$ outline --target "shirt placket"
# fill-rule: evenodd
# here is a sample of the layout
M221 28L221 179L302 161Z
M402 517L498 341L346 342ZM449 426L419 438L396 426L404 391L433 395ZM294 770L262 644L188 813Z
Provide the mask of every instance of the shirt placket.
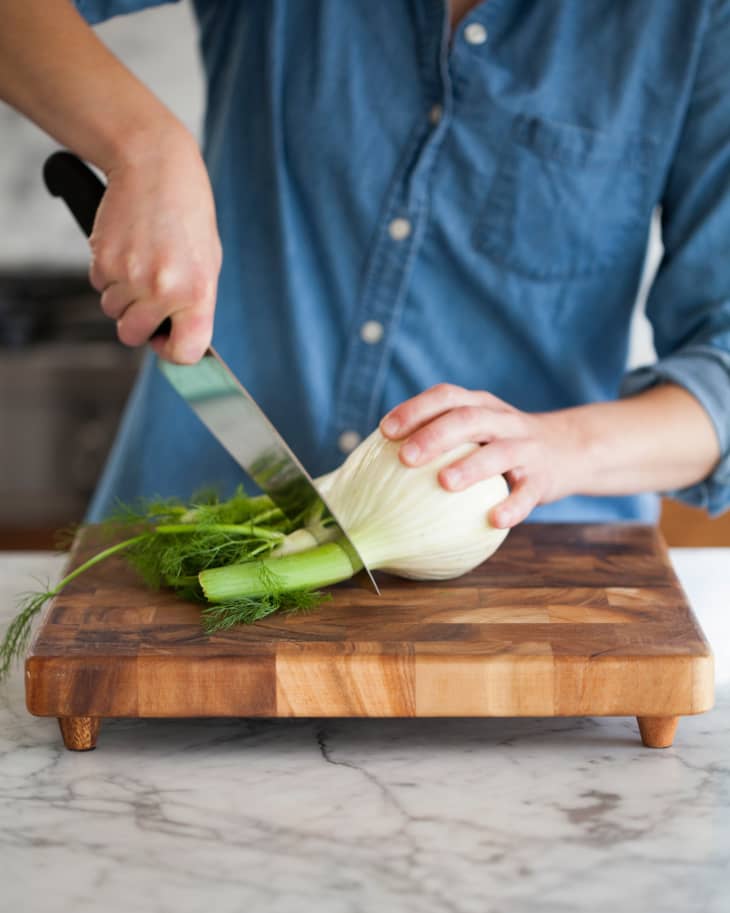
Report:
M426 101L422 122L414 128L390 187L370 256L365 281L344 358L344 367L328 439L328 450L340 458L354 449L376 424L392 350L406 296L409 278L422 243L429 215L429 185L437 156L450 123L453 97L450 70L447 8L443 0L422 2L417 23L420 45L420 75ZM459 27L467 44L480 45L487 40L486 26L476 17L470 17Z

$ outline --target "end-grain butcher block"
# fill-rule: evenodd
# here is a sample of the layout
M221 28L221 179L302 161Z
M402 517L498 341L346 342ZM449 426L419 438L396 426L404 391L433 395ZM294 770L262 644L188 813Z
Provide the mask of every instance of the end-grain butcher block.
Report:
M332 599L317 610L299 615L274 615L257 623L209 636L202 632L199 607L166 592L149 591L119 557L96 566L68 586L47 609L26 662L27 707L33 714L58 717L67 748L94 748L100 719L116 717L284 717L573 716L636 715L644 744L654 747L670 746L679 716L709 710L713 699L712 653L670 565L664 544L655 527L640 525L525 524L513 530L494 556L471 573L452 581L415 583L380 574L381 596L377 596L360 577L332 589ZM70 558L73 566L93 552L94 528L82 531Z

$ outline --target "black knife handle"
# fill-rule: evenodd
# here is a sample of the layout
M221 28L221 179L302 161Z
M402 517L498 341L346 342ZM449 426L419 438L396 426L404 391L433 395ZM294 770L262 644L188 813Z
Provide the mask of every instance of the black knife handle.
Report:
M105 186L92 170L73 154L66 151L59 151L54 153L47 159L43 168L43 176L45 184L50 194L55 197L61 197L67 205L79 226L87 237L91 236L96 213L105 192Z
M57 151L49 156L43 167L43 176L46 187L52 196L59 197L65 202L74 218L88 239L91 235L97 210L105 193L105 185L89 167L73 153L66 151ZM171 321L168 316L158 327L151 338L170 335Z

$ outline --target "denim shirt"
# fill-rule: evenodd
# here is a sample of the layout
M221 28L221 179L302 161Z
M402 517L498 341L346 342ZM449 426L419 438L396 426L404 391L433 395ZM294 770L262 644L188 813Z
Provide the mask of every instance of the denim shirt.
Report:
M224 253L213 342L313 474L329 471L396 404L439 381L490 391L523 411L545 411L612 399L670 380L689 390L710 414L724 459L709 478L674 495L718 513L730 503L730 7L728 0L486 0L450 32L444 0L195 0L207 86L204 154L212 180ZM229 491L245 476L164 381L152 356L147 356L87 519L99 519L117 499L154 494L187 496L207 482ZM652 212L661 207L664 255L646 304L659 361L627 372L630 319L641 276ZM530 519L572 521L655 520L659 498L653 494L624 497L575 496L534 510ZM90 22L155 4L149 0L76 0Z

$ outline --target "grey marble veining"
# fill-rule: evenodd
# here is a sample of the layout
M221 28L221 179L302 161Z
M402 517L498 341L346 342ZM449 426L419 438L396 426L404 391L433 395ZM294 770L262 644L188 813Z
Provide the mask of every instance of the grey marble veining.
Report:
M95 753L75 754L63 749L55 720L31 718L25 709L20 668L0 692L0 909L31 913L103 910L107 913L236 913L240 911L350 913L401 911L408 913L616 913L726 913L730 906L730 659L727 648L730 550L674 550L675 564L716 653L718 690L715 710L681 720L674 747L660 752L642 748L633 719L387 720L210 720L106 721ZM60 559L45 555L0 556L0 618L10 617L16 592L31 586L33 576L52 578L60 571Z

